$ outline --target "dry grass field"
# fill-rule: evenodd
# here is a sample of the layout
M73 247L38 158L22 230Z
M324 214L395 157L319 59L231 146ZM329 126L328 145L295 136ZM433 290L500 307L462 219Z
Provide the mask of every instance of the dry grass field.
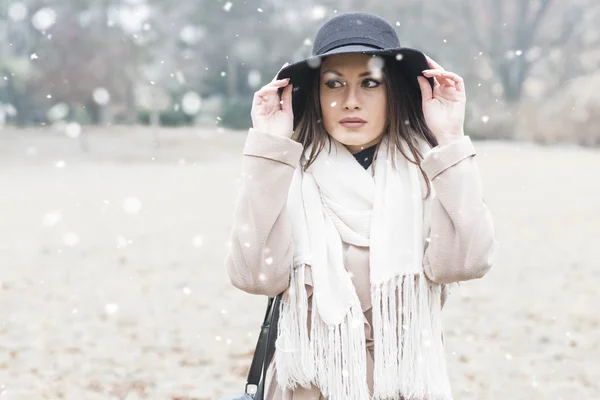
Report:
M267 300L232 288L223 265L239 182L244 132L163 129L153 135L149 128L117 128L85 129L88 152L83 152L78 141L47 129L28 130L0 129L0 400L76 399L81 400L110 399L216 399L219 395L243 391L246 373ZM476 142L478 164L484 180L486 201L492 209L501 250L496 264L484 279L466 282L453 290L444 310L447 355L456 400L600 400L600 178L600 151L567 146L543 147L523 142Z

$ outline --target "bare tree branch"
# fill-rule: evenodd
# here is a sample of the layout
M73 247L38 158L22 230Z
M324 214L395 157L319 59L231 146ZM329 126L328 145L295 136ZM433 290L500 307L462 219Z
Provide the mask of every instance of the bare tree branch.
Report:
M480 32L477 24L477 20L474 16L471 5L468 0L464 0L460 2L461 8L466 21L471 21L472 25L472 34L467 36L474 42L474 44L487 54L492 50L485 44L482 36Z

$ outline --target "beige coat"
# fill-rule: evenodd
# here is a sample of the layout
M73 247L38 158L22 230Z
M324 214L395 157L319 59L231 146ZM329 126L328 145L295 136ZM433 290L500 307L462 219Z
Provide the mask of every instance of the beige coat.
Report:
M291 139L262 132L251 128L246 141L243 154L243 183L236 205L231 240L231 247L226 259L226 265L232 284L245 292L275 297L289 286L290 270L294 250L291 238L291 226L286 217L286 201L294 170L298 167L303 148L301 144ZM425 274L432 281L443 284L482 278L492 266L498 247L494 234L492 216L483 200L481 178L475 159L475 150L469 137L465 136L458 141L431 149L420 165L433 184L436 194L432 207L430 240L426 245L423 263ZM364 314L369 389L372 393L373 350L369 269L369 249L345 244L345 268L354 275L353 280ZM284 390L278 386L275 378L276 366L273 360L267 378L266 400L315 400L324 399L317 387ZM306 279L310 311L312 290L310 268L307 268ZM442 307L445 302L448 291L445 285L442 294Z

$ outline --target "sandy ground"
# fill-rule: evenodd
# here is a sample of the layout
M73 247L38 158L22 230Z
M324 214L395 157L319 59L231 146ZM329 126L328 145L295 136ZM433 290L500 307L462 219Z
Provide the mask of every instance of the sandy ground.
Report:
M81 152L78 141L48 130L0 130L0 399L216 399L219 395L243 391L247 370L267 298L245 294L231 286L223 264L240 173L244 133L179 130L160 130L158 146L149 130L116 128L88 133L88 153ZM484 179L486 200L493 211L501 252L496 264L485 279L463 283L451 293L444 314L448 358L456 400L600 399L600 244L600 159L600 151L566 147L545 148L523 143L477 142L478 162Z

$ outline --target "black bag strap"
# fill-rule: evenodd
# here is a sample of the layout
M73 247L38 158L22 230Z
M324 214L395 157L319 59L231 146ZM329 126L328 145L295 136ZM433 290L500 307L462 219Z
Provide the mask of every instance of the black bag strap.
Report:
M248 394L248 386L252 385L257 386L257 390L254 396L254 400L262 400L264 395L264 388L267 370L272 359L275 349L275 343L277 335L277 330L279 315L279 310L282 294L274 298L269 298L267 308L250 368L244 393Z

